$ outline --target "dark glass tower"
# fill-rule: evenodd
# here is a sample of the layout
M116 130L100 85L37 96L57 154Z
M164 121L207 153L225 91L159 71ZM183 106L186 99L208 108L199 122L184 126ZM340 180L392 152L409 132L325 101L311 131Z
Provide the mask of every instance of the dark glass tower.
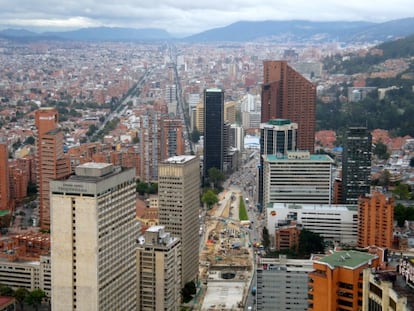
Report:
M276 155L280 154L281 156L286 155L287 151L292 151L296 150L297 146L298 125L295 123L291 123L290 120L282 119L273 119L275 120L270 120L266 123L261 123L260 128L260 156L259 177L258 198L258 202L263 206L263 196L263 159L262 155Z
M223 172L224 148L223 138L224 116L224 92L220 89L206 89L204 92L204 147L203 176L205 181L208 176L208 170L214 167Z
M370 186L371 180L370 176L371 170L372 142L372 138L370 133L366 127L350 127L347 132L345 146L343 155L342 174L342 203L347 204L357 204L359 197L370 193Z

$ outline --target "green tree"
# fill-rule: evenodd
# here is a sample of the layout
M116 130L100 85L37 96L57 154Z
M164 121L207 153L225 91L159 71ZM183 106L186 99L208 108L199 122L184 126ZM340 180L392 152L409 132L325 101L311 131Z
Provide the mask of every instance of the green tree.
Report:
M264 246L265 250L268 250L270 246L270 237L269 232L267 228L268 227L263 227L262 232L262 245Z
M33 145L35 144L35 138L32 136L28 136L30 137L27 137L24 143L24 144L28 144Z
M324 250L324 241L322 237L318 234L308 230L304 229L300 232L299 238L298 255L301 258L309 258L312 253L316 253L323 252Z
M409 199L410 195L410 189L409 185L402 183L401 183L397 185L396 186L393 191L394 196L398 199L402 200L406 200Z
M197 143L199 141L200 137L200 133L196 127L191 134L191 140L193 143Z
M402 204L399 203L395 205L394 212L394 218L397 222L397 224L399 227L403 227L405 222L406 207Z
M45 292L43 290L39 289L35 289L35 290L29 292L25 300L28 305L33 307L37 311L39 310L39 306L40 306L43 300L46 296Z
M377 156L379 159L383 159L384 160L388 159L390 155L389 155L387 147L382 141L378 141L375 145L374 149L373 150L373 154Z
M157 194L158 192L158 183L150 183L149 188L148 186L147 193L150 194Z
M196 287L194 281L189 281L191 282L186 283L184 287L181 291L182 297L182 301L185 303L190 302L193 297L196 293Z
M6 285L0 284L0 296L13 296L14 292L12 288Z
M386 169L382 171L379 177L378 183L380 186L387 187L390 185L391 173Z
M219 201L217 196L215 192L211 189L207 189L203 194L201 200L204 204L206 204L208 209L212 209L210 208Z
M14 296L20 307L20 310L23 311L24 309L24 303L26 299L27 295L28 297L29 292L27 289L23 288L19 288L14 292Z
M144 182L137 181L136 189L136 193L137 192L141 195L143 195L148 192L148 183Z
M213 167L208 170L208 178L209 182L213 185L213 188L217 188L218 189L220 188L222 183L225 179L225 176L222 171L214 167Z

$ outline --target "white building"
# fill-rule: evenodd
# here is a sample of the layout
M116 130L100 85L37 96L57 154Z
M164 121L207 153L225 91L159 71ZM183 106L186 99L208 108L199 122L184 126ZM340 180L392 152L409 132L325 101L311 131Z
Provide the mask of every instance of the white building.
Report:
M334 161L327 155L312 155L307 151L287 151L287 155L280 154L274 155L263 155L264 176L263 181L263 203L265 207L268 204L280 202L281 203L326 204L330 204L332 199L332 172Z
M164 226L153 226L146 230L144 237L140 239L140 243L137 252L138 288L138 310L171 311L175 311L179 310L181 299L181 244L178 238L171 237L170 233L164 232Z
M45 292L49 298L51 295L51 270L50 257L41 255L39 261L10 261L0 257L0 284L14 288L12 289L24 288L30 291L39 288Z
M303 228L313 232L318 233L326 240L350 244L356 244L357 240L357 234L358 218L357 206L333 205L296 204L280 203L276 203L266 208L266 224L270 235L274 236L275 232L275 228L286 224L290 221L295 221L299 224L301 224Z
M125 169L104 163L85 163L75 168L75 174L64 180L55 180L50 183L51 203L51 229L52 295L52 310L135 310L137 301L136 292L137 277L136 260L136 239L139 233L139 225L135 218L136 214L135 210L136 194L135 169Z

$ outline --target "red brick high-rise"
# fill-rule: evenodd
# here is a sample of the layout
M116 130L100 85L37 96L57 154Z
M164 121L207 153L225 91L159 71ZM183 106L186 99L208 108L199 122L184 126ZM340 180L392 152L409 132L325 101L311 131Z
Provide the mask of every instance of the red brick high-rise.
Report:
M7 143L4 143L0 141L0 210L9 210L10 208L9 204L10 202L10 192L9 181L8 150Z
M39 206L40 225L42 229L50 229L50 209L49 186L49 182L54 179L61 179L71 174L69 158L64 156L63 148L64 138L64 134L58 127L58 113L56 109L52 108L41 108L35 112L35 123L38 130L37 150L38 172Z
M298 124L298 140L297 147L301 150L307 150L314 154L316 106L316 86L288 65L286 61L264 61L263 66L263 71L264 75L262 91L261 122L265 123L272 119L287 119Z

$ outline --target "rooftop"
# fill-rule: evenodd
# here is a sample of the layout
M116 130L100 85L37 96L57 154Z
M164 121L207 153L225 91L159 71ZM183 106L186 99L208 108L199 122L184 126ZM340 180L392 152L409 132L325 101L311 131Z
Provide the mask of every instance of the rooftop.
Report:
M278 154L280 155L263 155L264 159L270 162L287 162L308 161L317 161L321 162L321 161L333 163L334 162L332 158L325 154L313 154L308 158L290 158L286 155Z
M178 156L174 156L169 158L164 161L164 163L172 163L170 164L184 163L189 161L195 158L195 156L191 155L182 155Z
M335 267L342 267L350 269L355 269L365 264L369 263L373 259L377 256L364 252L360 252L356 251L349 250L351 251L337 251L330 255L323 257L316 262L328 264L332 269Z
M270 204L266 207L268 208L275 209L286 209L286 208L294 210L307 210L328 211L326 210L335 211L357 211L358 208L357 205L344 205L316 204L307 204L285 203L268 203Z

